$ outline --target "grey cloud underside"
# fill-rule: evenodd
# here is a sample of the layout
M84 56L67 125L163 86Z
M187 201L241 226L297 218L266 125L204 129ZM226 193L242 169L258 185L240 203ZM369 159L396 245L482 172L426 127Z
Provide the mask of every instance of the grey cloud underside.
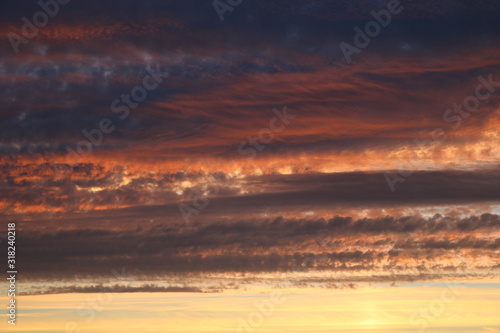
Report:
M410 217L354 220L348 217L337 217L327 220L290 220L286 219L238 221L231 223L219 223L178 228L162 224L146 229L139 228L134 231L118 231L89 229L55 232L22 230L19 237L20 250L19 256L23 258L24 275L30 279L73 278L88 276L111 276L112 272L127 267L128 274L151 276L159 274L188 274L206 272L282 272L313 269L320 270L362 271L376 269L397 270L404 276L404 269L420 266L423 273L435 274L456 270L463 264L466 257L488 257L493 264L499 260L500 239L494 236L500 228L500 219L498 215L485 214L461 219L437 215L432 218ZM482 268L473 262L466 262L470 270L463 274L474 274L473 270L492 269L491 265ZM452 259L444 266L438 260Z
M27 292L22 292L18 295L37 295L52 294L75 293L123 293L146 292L159 292L163 293L178 292L201 293L203 291L197 287L183 287L175 286L165 287L152 284L145 284L137 287L117 284L109 286L105 286L101 284L101 285L86 286L82 287L78 285L73 285L62 287L51 287L43 288L40 290L35 290ZM214 290L210 291L214 293Z

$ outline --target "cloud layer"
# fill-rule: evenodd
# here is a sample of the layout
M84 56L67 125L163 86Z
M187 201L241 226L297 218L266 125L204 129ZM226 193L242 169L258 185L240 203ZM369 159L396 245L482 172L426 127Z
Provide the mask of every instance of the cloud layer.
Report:
M162 275L197 282L185 288L200 288L209 281L193 280L204 274L222 274L224 279L242 274L258 280L264 274L286 274L293 284L343 286L358 282L440 279L450 274L472 277L498 273L500 193L499 106L500 99L499 4L492 1L401 1L403 10L348 63L338 45L342 42L355 44L355 27L362 27L388 5L385 1L289 1L273 0L244 2L220 20L210 1L91 1L62 4L58 13L15 51L8 36L23 35L23 16L30 20L40 8L36 2L4 1L0 29L0 89L5 92L0 98L0 218L18 223L20 252L28 280L103 278L113 269L126 268L143 283ZM352 275L327 279L322 272L339 270ZM170 286L156 286L165 292Z

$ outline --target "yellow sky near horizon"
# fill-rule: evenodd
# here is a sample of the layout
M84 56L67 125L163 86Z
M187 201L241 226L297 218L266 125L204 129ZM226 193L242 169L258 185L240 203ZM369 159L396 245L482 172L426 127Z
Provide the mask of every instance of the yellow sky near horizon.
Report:
M228 332L242 333L253 332L271 333L278 332L401 332L462 332L500 332L500 321L498 315L498 304L500 300L500 289L497 283L483 284L475 282L453 287L445 283L416 285L397 287L367 287L356 289L282 289L248 292L235 290L217 294L201 293L126 293L104 294L64 294L18 297L18 312L17 325L13 327L4 319L0 326L0 330L12 332L87 332L91 333L110 332L186 333L197 332L211 333ZM1 303L6 304L7 300L4 296Z

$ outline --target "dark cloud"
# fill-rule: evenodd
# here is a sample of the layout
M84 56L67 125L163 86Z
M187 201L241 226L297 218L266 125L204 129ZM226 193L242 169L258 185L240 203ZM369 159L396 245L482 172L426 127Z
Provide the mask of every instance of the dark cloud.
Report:
M465 218L444 217L437 215L431 218L414 217L369 219L355 220L349 217L335 217L328 220L293 220L281 218L272 220L246 221L201 225L183 229L166 225L159 225L146 229L140 228L135 231L96 230L90 229L52 232L42 231L36 232L24 230L19 237L20 249L19 254L23 259L24 274L31 279L44 279L52 277L103 276L111 275L113 270L128 267L128 275L184 274L206 272L285 272L305 269L328 270L365 270L381 268L384 262L399 270L398 263L415 265L420 262L426 263L430 270L441 268L439 260L451 260L450 265L458 265L468 257L483 256L496 260L499 241L493 236L500 227L499 215L484 214Z
M73 286L57 287L50 287L44 290L28 292L21 292L20 295L37 295L52 294L75 293L121 293L144 292L180 292L199 293L203 291L196 287L181 287L175 286L165 287L152 284L147 284L136 287L120 285L116 284L117 285L107 286L99 285L82 287L74 285Z
M500 199L498 171L486 170L471 172L462 171L430 172L416 171L399 183L395 192L391 192L384 173L355 172L351 173L279 175L248 177L243 184L236 182L218 183L219 193L208 197L208 203L198 219L197 214L192 216L193 221L203 221L204 217L237 216L242 209L246 214L255 215L262 213L281 214L286 211L297 211L332 210L340 208L386 208L417 207L468 203L472 204L493 203ZM90 164L83 164L76 167L60 168L68 171L69 177L56 180L36 177L45 173L54 173L54 168L48 166L10 167L6 165L3 169L6 178L1 186L6 190L0 197L4 202L23 204L27 207L45 204L52 208L67 211L81 211L86 205L107 207L97 211L75 215L69 219L101 218L118 219L138 217L175 219L182 220L179 204L183 203L192 207L197 194L195 184L185 190L182 196L175 191L179 181L205 181L205 175L189 174L164 174L138 177L124 185L123 181L128 177L123 168L115 167L106 169ZM204 185L199 185L199 192ZM259 191L266 187L266 192ZM158 189L152 193L151 188ZM242 194L242 190L250 193Z

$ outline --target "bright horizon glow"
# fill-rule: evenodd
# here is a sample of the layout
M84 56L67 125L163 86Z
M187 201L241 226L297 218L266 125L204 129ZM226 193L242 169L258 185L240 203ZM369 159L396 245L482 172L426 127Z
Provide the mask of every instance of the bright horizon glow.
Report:
M130 293L100 294L67 294L36 296L22 296L18 298L20 306L18 324L12 332L64 332L66 325L71 329L72 322L79 326L67 332L96 332L161 332L180 333L203 332L209 333L224 332L246 332L244 323L256 332L309 332L313 333L330 332L416 332L427 324L426 332L500 332L497 304L500 299L500 282L495 283L475 283L459 287L455 290L456 298L451 291L442 296L446 287L425 284L411 287L371 287L339 290L313 289L275 290L275 292L292 292L276 297L274 312L269 305L273 296L269 291L255 292L234 291L220 294L178 293ZM263 318L262 324L251 326L251 322L257 323ZM439 314L435 316L431 314L433 307ZM258 310L259 303L264 311Z

